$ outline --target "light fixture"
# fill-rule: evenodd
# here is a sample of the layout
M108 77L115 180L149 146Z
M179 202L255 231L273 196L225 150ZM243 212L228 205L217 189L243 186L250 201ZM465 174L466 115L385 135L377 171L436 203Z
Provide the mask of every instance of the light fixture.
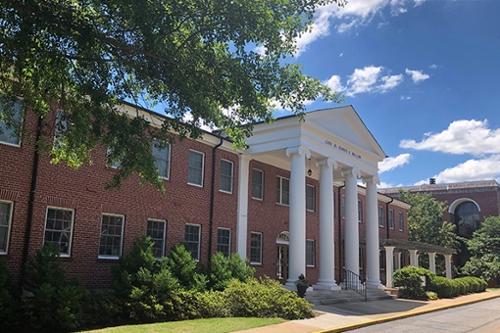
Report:
M308 176L311 176L312 174L312 170L310 169L309 168L307 172Z

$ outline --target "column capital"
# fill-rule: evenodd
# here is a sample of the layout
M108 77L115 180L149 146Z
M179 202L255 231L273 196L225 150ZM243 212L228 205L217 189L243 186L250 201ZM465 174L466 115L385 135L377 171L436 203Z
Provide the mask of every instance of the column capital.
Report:
M361 176L360 175L359 169L358 169L354 167L346 167L341 170L341 173L343 177L352 177L356 179L357 179Z
M296 154L302 156L303 154L306 158L310 158L311 156L310 150L302 146L297 146L295 147L291 147L286 149L286 153L287 157L291 157L291 156Z
M392 252L395 248L395 246L384 246L384 249L387 250L392 250Z
M451 259L452 258L452 254L443 254L443 256L447 259Z
M378 185L380 182L378 175L365 175L367 176L362 176L362 180L364 181L366 185Z
M333 159L329 158L325 158L325 159L318 160L316 163L317 167L326 166L329 168L337 168L337 164Z
M436 252L429 252L426 254L433 256L437 255L436 254Z

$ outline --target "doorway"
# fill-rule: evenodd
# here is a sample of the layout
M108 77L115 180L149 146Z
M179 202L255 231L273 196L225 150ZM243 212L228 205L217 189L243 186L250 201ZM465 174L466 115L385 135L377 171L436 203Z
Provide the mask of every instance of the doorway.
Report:
M276 266L276 273L277 279L284 283L287 281L288 277L289 248L289 235L287 231L282 231L278 236L276 240L277 251Z

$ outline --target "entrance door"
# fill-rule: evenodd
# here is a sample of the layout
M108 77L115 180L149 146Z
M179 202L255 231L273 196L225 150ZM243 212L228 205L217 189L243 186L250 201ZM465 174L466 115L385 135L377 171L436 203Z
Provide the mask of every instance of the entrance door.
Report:
M288 245L282 244L277 244L277 277L280 281L285 282L288 278Z

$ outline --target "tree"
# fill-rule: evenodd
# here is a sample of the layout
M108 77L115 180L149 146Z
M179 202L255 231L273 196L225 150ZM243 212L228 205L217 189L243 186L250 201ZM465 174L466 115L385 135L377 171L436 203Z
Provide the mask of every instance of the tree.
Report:
M435 199L429 194L402 192L400 197L402 201L406 202L411 205L408 215L409 240L438 245L455 249L458 245L458 237L455 232L455 225L443 220L443 215L446 209L446 204Z
M471 257L465 264L461 271L466 274L478 276L488 281L496 281L497 284L500 283L500 216L491 216L486 218L479 229L475 231L472 238L466 242L471 256Z
M7 97L6 105L18 96L42 118L57 108L63 113L68 125L58 144L51 148L53 163L63 162L73 167L91 162L91 151L101 144L109 147L113 159L121 161L121 167L116 182L136 171L142 179L162 187L150 150L153 140L164 145L173 138L169 134L173 129L183 136L198 137L201 133L199 127L202 123L225 130L240 147L253 128L248 124L256 120L271 121L271 104L276 102L300 116L304 110L304 102L318 98L335 99L334 94L317 80L302 74L299 66L287 60L296 51L296 38L308 30L316 8L328 4L344 5L344 0L204 0L158 0L146 1L124 0L26 0L22 1L3 1L0 10L0 94ZM115 110L122 99L157 106L176 121L164 121L162 128L154 129L141 117L128 117ZM12 112L1 111L0 121L12 121ZM266 50L264 55L257 48Z

